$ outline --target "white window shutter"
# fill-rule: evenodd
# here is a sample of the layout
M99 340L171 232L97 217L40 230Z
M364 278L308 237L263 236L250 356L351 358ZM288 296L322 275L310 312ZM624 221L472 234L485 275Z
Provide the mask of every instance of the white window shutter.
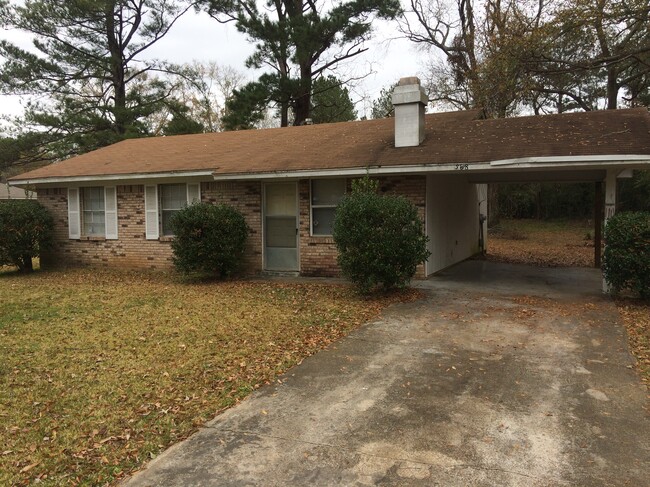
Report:
M79 192L79 188L68 188L68 216L69 238L72 239L80 239L81 233L80 211Z
M118 221L117 208L116 187L112 186L104 187L105 195L105 239L118 239Z
M149 186L145 186L145 217L146 239L151 240L157 240L159 236L158 201L158 193L156 184Z
M200 187L200 183L192 183L187 185L187 204L190 205L196 202L201 202Z

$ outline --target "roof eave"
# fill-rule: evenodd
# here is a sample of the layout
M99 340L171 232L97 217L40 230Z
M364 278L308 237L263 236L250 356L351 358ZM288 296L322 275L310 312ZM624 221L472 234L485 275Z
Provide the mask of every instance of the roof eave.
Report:
M289 170L249 173L245 172L221 174L217 172L212 174L216 181L240 180L297 179L327 177L351 177L369 175L438 173L494 172L498 171L518 169L523 171L532 169L536 170L589 169L613 167L641 167L650 166L650 154L646 155L609 155L532 157L473 163L437 163L402 165L387 165L359 166L351 168L320 169L306 170Z
M34 185L67 183L106 182L139 181L145 180L177 178L204 177L211 177L213 170L197 170L195 171L176 171L152 173L109 174L105 175L70 176L25 178L12 178L8 181L11 186L27 186Z

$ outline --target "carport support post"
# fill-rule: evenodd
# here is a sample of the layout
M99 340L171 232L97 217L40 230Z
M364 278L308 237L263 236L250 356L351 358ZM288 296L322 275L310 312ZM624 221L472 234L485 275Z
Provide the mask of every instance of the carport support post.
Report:
M602 182L600 181L595 182L594 215L594 267L599 268L601 267L602 226L603 212Z
M616 200L617 180L618 170L614 169L608 169L607 172L605 182L605 227L608 220L615 214L616 208ZM609 293L610 289L603 276L603 292Z

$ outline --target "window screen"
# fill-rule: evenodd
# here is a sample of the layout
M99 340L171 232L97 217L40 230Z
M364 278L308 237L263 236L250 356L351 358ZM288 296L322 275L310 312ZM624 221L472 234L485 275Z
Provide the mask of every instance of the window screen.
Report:
M346 179L320 179L318 180L312 180L311 195L311 215L312 235L323 236L328 236L332 235L333 224L336 207L343 197L346 189Z
M81 188L81 194L83 226L83 234L87 236L105 236L105 212L104 187L88 187L86 188Z
M160 203L161 219L162 235L167 236L173 235L170 223L171 217L182 208L187 205L187 191L186 184L167 184L165 185L160 185Z

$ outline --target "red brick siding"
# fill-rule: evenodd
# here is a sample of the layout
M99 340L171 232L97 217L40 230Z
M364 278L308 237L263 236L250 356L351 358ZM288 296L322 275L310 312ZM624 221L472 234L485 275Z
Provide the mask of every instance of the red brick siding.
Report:
M100 238L73 240L68 238L67 188L38 189L38 199L51 213L55 221L55 248L43 256L42 262L45 267L51 267L57 265L97 265L109 267L165 269L172 266L171 257L172 253L170 239L147 240L145 232L144 193L144 185L117 186L118 224L118 240L107 240ZM252 231L249 239L244 272L255 273L261 271L261 183L209 183L201 184L202 200L214 203L229 203L243 212Z
M171 250L169 241L145 240L144 189L143 185L117 186L118 226L118 240L108 240L98 238L71 240L68 236L67 188L38 189L38 199L53 215L56 228L54 249L45 255L42 260L45 267L57 265L97 265L109 267L142 268L169 268L171 264Z
M301 180L299 184L300 206L300 266L301 274L307 276L336 276L341 273L336 261L337 255L336 247L331 237L320 237L310 236L310 185L309 180ZM380 184L380 191L384 194L404 195L417 207L420 218L425 222L426 192L426 176L392 176L379 178ZM424 265L419 265L416 277L424 278ZM351 182L348 181L348 189Z
M56 265L97 265L114 267L166 269L171 267L171 247L168 239L145 240L144 185L117 185L118 219L118 240L91 239L69 240L68 234L67 188L38 189L38 200L49 209L55 220L55 247L51 252L43 256L42 261L45 267ZM215 204L224 203L232 205L244 214L251 230L247 246L244 269L247 274L262 272L262 184L258 182L203 182L201 186L201 200ZM336 276L341 273L336 261L336 247L331 237L310 237L310 180L301 180L298 185L299 197L299 224L300 232L299 245L301 274L307 276ZM416 205L423 222L425 217L426 181L425 176L397 176L380 178L380 188L383 193L404 195ZM419 265L417 277L424 278L424 267Z

